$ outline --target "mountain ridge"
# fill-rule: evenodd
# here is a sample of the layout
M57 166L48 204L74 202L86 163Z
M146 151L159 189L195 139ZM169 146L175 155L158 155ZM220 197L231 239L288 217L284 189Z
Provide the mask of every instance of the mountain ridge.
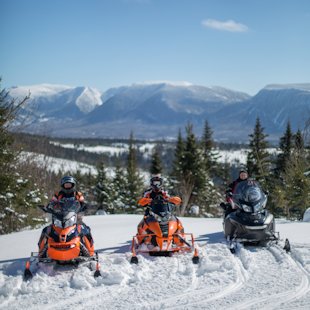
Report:
M169 138L176 137L179 129L183 129L188 122L192 122L197 133L201 134L206 119L211 124L215 139L226 141L246 141L249 134L253 129L256 118L260 117L262 125L271 139L277 140L290 120L293 130L302 129L310 115L310 83L280 84L268 84L255 95L251 96L245 93L217 86L208 87L185 82L179 83L157 82L159 83L137 83L130 86L122 86L109 89L103 93L92 87L73 87L62 85L43 84L31 86L29 91L35 93L24 108L33 112L34 115L26 131L36 133L44 130L55 136L96 137L127 137L132 129L138 138ZM26 94L26 86L9 89L11 96Z

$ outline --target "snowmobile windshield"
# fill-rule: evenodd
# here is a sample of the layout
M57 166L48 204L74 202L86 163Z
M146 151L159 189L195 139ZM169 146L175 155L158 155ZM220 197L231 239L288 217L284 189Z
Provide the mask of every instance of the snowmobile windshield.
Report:
M77 216L75 212L70 212L64 215L63 214L61 215L55 216L53 220L54 225L61 228L66 228L75 225L77 220Z
M80 203L73 197L71 198L65 198L61 199L55 207L53 214L53 221L55 225L61 228L65 228L71 226L75 224L77 219L77 214L80 208Z
M150 214L154 216L157 221L161 222L165 222L169 221L172 215L172 207L168 202L162 201L156 202L158 201L151 203L151 210Z
M262 211L266 204L267 200L266 196L262 190L258 182L251 180L245 180L247 181L240 182L237 186L234 192L233 197L233 202L241 209L246 212L256 213Z

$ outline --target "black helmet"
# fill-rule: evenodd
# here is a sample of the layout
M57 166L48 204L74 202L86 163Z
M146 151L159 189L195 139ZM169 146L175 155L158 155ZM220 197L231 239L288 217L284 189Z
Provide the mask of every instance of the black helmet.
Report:
M67 194L73 193L75 191L76 183L76 179L74 177L70 176L64 176L61 180L61 187L62 191L66 193ZM64 184L69 184L67 183L71 184L71 187L66 187L68 186Z
M163 183L163 179L159 176L155 176L150 179L150 184L151 188L155 191L159 191L162 187Z

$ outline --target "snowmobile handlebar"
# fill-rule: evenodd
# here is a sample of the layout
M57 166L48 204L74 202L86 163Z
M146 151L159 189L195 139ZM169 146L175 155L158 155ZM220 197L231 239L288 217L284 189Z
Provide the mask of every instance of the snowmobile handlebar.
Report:
M41 209L43 211L47 213L49 213L48 208L47 210L46 206L42 205L37 205L37 207Z

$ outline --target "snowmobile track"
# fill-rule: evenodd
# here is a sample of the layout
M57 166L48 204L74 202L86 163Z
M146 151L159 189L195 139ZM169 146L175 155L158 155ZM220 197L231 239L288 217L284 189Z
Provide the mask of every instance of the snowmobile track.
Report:
M285 260L287 260L292 268L297 269L301 275L301 281L298 287L279 293L268 296L262 297L262 296L234 305L234 309L250 309L255 308L255 309L268 307L268 309L281 309L281 305L286 304L292 301L300 299L310 291L310 277L309 273L299 262L292 258L290 254L284 253L282 249L278 246L274 246L266 249L271 253L277 263L281 263Z
M165 299L165 301L160 304L161 309L177 309L181 307L188 307L192 308L192 306L207 306L211 302L223 298L232 294L236 292L241 289L247 280L248 276L247 272L244 267L243 262L239 258L232 256L228 249L227 251L227 256L232 258L235 262L235 266L237 278L235 282L229 285L224 288L219 292L215 293L211 296L207 297L210 293L210 288L206 287L198 289L196 289L202 286L197 275L197 269L193 265L194 270L192 276L192 286L185 291L178 295ZM158 302L149 305L151 309L156 308L155 305L158 305Z

